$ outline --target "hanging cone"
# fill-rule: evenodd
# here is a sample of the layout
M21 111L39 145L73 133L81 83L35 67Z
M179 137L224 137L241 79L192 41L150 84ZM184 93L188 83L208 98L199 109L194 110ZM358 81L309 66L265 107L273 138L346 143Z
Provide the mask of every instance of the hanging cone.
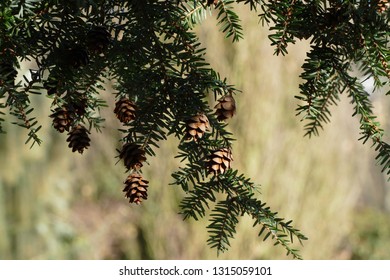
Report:
M125 167L129 170L133 169L137 170L141 168L143 165L143 163L146 159L145 155L145 151L141 148L141 146L136 144L130 143L126 143L121 150L119 155L120 159L123 159Z
M68 132L73 120L73 116L72 115L65 107L60 107L62 108L58 108L49 116L53 119L52 124L55 129L61 133L62 133L66 130Z
M107 49L110 43L111 36L110 34L105 27L101 26L93 26L90 31L88 31L86 39L86 44L88 48L91 52L97 53L101 53Z
M227 170L231 168L231 163L233 159L230 149L224 148L213 151L209 157L208 165L208 169L209 173L214 173L214 175L222 174L226 172Z
M72 148L72 152L78 151L78 152L82 154L85 148L86 150L90 144L90 139L88 134L90 134L90 133L85 127L81 125L78 125L72 129L68 134L69 136L66 141L69 142L68 148Z
M223 121L233 117L236 111L236 106L234 98L230 95L226 95L221 98L218 101L217 105L214 107L216 110L215 115L216 113L218 121Z
M209 121L206 115L202 114L198 114L198 115L192 117L186 121L186 137L195 141L197 141L202 138L206 131L210 129Z
M129 203L135 203L139 205L142 201L147 199L147 195L148 181L144 179L143 178L140 174L136 173L131 173L127 178L125 182L125 186L123 190L124 193L125 191L125 197L129 199Z
M383 13L388 9L390 5L389 0L379 0L377 6L377 10L379 13Z
M115 107L114 112L119 120L123 123L125 124L135 119L136 106L133 102L126 98L121 98L121 99L117 101Z

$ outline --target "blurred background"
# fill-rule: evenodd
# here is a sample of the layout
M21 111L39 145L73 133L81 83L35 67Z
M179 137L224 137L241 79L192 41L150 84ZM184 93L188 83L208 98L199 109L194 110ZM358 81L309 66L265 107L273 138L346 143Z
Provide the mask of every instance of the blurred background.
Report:
M267 36L267 28L259 25L257 15L244 7L238 10L244 29L244 40L233 45L217 30L215 17L210 16L197 30L203 44L208 50L207 61L242 92L236 99L238 105L237 114L230 122L229 128L236 137L233 166L261 185L261 199L282 217L293 220L295 225L310 239L302 246L295 244L304 259L390 259L390 184L375 161L375 152L368 143L364 146L359 140L358 119L351 117L353 109L345 95L338 106L333 108L331 123L327 124L319 137L311 138L304 137L303 124L295 112L301 69L309 44L303 41L289 47L289 55L276 58ZM162 142L155 158L151 158L143 170L146 178L150 181L147 200L141 206L129 205L122 192L126 171L116 158L120 136L117 130L120 126L113 113L113 95L108 92L103 95L111 107L101 111L107 122L101 134L93 131L91 146L83 155L74 153L67 147L66 136L56 132L50 122L50 100L42 96L34 97L35 113L43 127L40 134L44 144L31 148L23 143L27 140L26 130L6 122L5 129L8 133L0 137L0 259L290 259L281 246L274 247L272 240L262 241L257 236L259 228L252 228L252 220L248 217L242 217L230 250L217 257L216 251L207 246L207 220L195 221L189 220L183 221L179 213L179 203L184 194L180 187L169 185L172 181L170 174L179 167L175 158L177 139ZM372 96L375 110L384 128L390 131L389 118L389 100L378 92Z

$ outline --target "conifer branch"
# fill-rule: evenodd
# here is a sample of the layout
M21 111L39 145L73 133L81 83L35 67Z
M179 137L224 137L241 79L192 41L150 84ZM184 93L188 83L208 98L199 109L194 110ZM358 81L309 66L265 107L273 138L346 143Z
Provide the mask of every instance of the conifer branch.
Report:
M232 37L233 41L234 42L238 41L243 38L242 28L240 24L240 20L238 16L234 11L232 7L234 0L220 0L215 8L220 10L217 16L218 25L221 25L221 31L226 33L226 38Z
M310 122L305 125L306 133L304 134L310 136L314 135L318 135L318 128L323 128L321 123L326 123L330 121L330 114L329 105L336 105L342 90L340 80L335 70L335 64L338 64L337 54L330 49L324 48L313 48L309 54L305 63L302 67L305 71L300 75L307 82L300 84L301 95L295 97L305 103L302 105L298 105L297 111L297 115L304 114L301 120L307 120Z
M286 49L289 41L286 37L288 33L287 32L289 27L293 12L293 10L296 0L292 0L290 4L289 4L284 16L283 22L281 31L279 31L279 35L278 40L276 43L276 47L275 54L277 55L281 54L284 55L287 53Z

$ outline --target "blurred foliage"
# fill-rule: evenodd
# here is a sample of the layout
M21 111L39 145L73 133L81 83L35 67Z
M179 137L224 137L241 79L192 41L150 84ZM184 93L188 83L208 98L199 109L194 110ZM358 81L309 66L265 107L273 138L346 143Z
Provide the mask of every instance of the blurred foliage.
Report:
M390 214L374 208L369 208L361 209L355 213L351 236L349 240L349 245L351 252L351 258L356 259L371 260L390 259L390 252L388 249L390 246Z

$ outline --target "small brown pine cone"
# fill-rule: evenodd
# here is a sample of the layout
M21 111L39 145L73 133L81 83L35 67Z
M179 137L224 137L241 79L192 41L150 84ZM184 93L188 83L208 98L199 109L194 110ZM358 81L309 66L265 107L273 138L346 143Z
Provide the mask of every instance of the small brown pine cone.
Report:
M195 116L194 116L187 120L186 121L186 137L195 141L197 141L202 138L206 131L209 130L210 126L209 121L206 115L204 114L199 114Z
M73 102L71 104L75 112L78 116L84 116L86 112L88 104L88 100L87 97L82 96L77 100L73 100Z
M86 42L87 46L90 51L96 53L101 53L107 49L110 43L111 36L110 34L105 27L101 26L95 26L91 28L91 30L87 32Z
M124 164L127 169L129 170L133 169L137 170L141 168L143 165L143 163L146 159L145 155L145 151L140 147L142 146L132 143L126 143L120 152L119 158L124 160Z
M124 193L125 191L125 197L129 199L129 203L135 203L139 205L142 201L147 199L147 192L148 184L149 182L143 178L140 174L136 173L131 173L127 178L125 182L125 186L123 190Z
M62 133L66 130L68 132L73 120L73 116L72 115L65 107L60 107L62 108L58 108L49 116L53 119L52 123L54 128L61 133Z
M388 0L379 0L378 3L377 10L379 13L383 13L384 12L388 9L390 4Z
M135 119L136 106L133 102L126 98L122 98L116 102L114 112L119 120L123 123L128 123L133 120Z
M82 154L85 148L86 150L90 145L90 139L88 134L90 134L90 133L85 127L81 125L77 125L67 134L69 135L66 141L69 142L68 148L72 148L72 152L78 151L78 152Z
M214 175L222 174L226 172L227 170L231 168L231 162L233 161L233 157L230 149L224 148L213 151L209 157L208 165L208 169L209 173L214 173Z
M226 95L221 98L218 101L217 105L214 107L216 110L215 114L217 115L217 119L220 121L226 120L230 118L235 114L236 110L236 106L234 98L230 95Z

